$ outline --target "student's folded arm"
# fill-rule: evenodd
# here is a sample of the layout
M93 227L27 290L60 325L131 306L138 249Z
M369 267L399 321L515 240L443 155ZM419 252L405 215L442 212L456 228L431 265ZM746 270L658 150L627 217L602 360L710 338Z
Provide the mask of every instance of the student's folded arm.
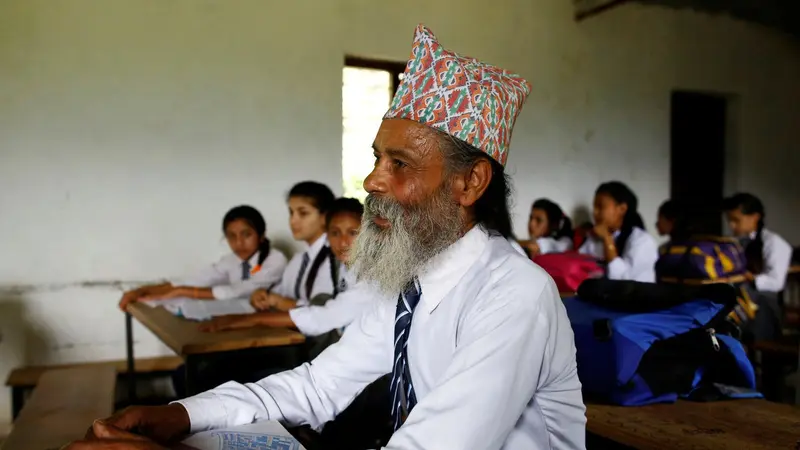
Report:
M189 277L181 279L176 279L171 281L173 286L198 287L208 287L228 283L228 277L222 266L222 261L207 266Z
M784 289L789 268L791 264L792 249L787 243L775 240L769 243L765 243L764 253L765 257L764 266L764 271L754 277L755 286L758 291L765 292L779 292Z
M542 237L535 240L540 250L540 254L545 254L557 252L557 244L556 240L550 237Z
M281 328L294 328L295 325L288 312L283 312L263 311L243 316L243 322L250 326L280 327Z
M567 237L562 237L556 241L554 251L564 253L562 252L567 252L573 250L574 245L572 239Z
M347 291L341 293L321 306L306 306L293 309L288 312L293 322L300 332L307 336L316 336L350 325L369 309L369 305L372 300L368 290L355 287Z
M264 262L259 270L251 275L249 279L239 283L231 284L226 283L214 285L211 290L214 299L221 300L240 299L249 298L252 293L259 289L269 289L275 287L280 283L286 264L286 259L280 252L272 253Z
M619 249L621 255L609 262L607 268L608 274L608 278L614 280L629 280L645 282L655 282L654 268L658 257L658 250L654 241L643 239L636 242L631 242L624 253Z
M276 279L263 278L259 279L251 279L235 284L224 284L215 286L210 289L214 298L218 300L245 299L249 299L253 292L260 289L268 289L277 283Z
M190 417L192 433L246 424L261 420L277 420L289 426L308 424L316 428L331 420L348 406L356 395L370 383L391 370L392 320L389 309L377 300L371 311L350 327L339 342L329 347L311 363L306 363L292 370L273 375L255 383L243 384L230 382L207 392L179 401L186 409Z
M392 437L385 450L457 449L486 450L501 448L533 396L540 382L543 370L543 361L548 352L550 331L547 317L542 312L542 300L542 295L558 296L554 288L539 292L525 293L518 290L505 294L516 296L513 308L505 298L499 297L483 303L481 308L469 312L464 323L460 324L461 332L453 359L437 386L422 399L411 412L403 425ZM519 302L520 297L525 299L524 305Z

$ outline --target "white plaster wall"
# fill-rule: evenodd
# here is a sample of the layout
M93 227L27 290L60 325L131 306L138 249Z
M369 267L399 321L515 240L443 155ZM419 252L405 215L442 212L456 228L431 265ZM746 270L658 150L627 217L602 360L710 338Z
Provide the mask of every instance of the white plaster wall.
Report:
M115 309L120 290L109 283L89 287L83 282L147 280L184 273L215 259L226 249L218 226L222 215L233 204L252 203L266 215L271 238L290 243L283 196L292 182L314 178L341 192L341 67L344 54L401 60L408 56L413 27L422 20L435 31L445 45L522 73L535 89L518 121L508 167L516 186L515 226L524 236L530 200L547 195L571 211L587 205L598 182L616 178L626 181L638 192L646 220L652 223L657 206L669 194L669 98L672 89L709 90L733 95L736 104L728 188L750 189L762 196L768 206L770 226L798 244L800 109L800 54L798 44L779 34L729 19L630 5L577 24L567 0L496 0L490 9L479 0L381 2L357 0L275 2L264 0L4 0L0 2L0 286L0 378L16 365L124 357L124 317ZM168 352L154 337L137 327L137 354L150 355ZM7 392L0 390L0 422L10 413Z

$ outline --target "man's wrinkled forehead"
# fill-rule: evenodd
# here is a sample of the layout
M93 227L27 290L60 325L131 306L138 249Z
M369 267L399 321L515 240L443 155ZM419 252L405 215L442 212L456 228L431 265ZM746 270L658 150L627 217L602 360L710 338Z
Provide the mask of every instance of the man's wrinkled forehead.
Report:
M374 142L373 147L377 152L396 153L403 153L407 156L420 159L429 156L438 151L439 147L440 137L436 131L426 126L413 121L402 119L387 119L382 121Z

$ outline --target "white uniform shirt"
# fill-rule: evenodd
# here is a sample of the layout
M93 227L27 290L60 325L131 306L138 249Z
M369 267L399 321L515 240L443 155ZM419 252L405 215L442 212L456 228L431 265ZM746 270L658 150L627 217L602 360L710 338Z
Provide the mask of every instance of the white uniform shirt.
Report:
M280 284L271 291L277 294L297 301L297 306L305 306L310 302L306 292L306 283L312 267L316 258L321 250L328 245L327 239L327 235L323 233L306 251L295 254L289 263L285 270ZM330 258L326 258L322 262L316 274L316 278L313 284L310 298L313 298L320 294L333 294L333 281L331 275ZM303 273L301 273L302 263L304 254L309 255L309 261ZM299 276L300 278L300 296L296 299L295 292L295 287Z
M777 234L765 228L762 232L764 265L763 272L754 277L754 282L757 290L764 292L781 292L785 287L788 270L790 266L793 249L787 241ZM751 239L755 239L755 233L752 233Z
M639 228L634 228L626 244L624 249L617 249L619 256L612 261L607 262L607 277L612 280L629 280L654 283L656 279L655 274L655 264L659 256L657 242L648 232ZM604 241L590 235L579 249L579 253L593 256L601 260L605 259Z
M223 257L217 262L205 268L193 276L180 280L174 280L172 284L178 286L211 287L214 298L220 300L247 298L257 289L267 289L280 282L287 264L287 258L279 250L272 248L257 273L252 271L258 266L259 252L252 256L248 262L251 269L250 279L242 280L243 271L242 266L243 261L239 257L232 253Z
M519 253L526 256L527 258L527 254L526 252L516 239L510 238L509 237L508 241L514 250L515 250Z
M577 373L573 332L554 282L543 270L516 252L504 238L488 236L481 228L474 228L429 264L432 269L420 276L421 300L414 312L408 344L409 369L418 401L402 427L393 435L386 449L455 449L490 450L583 449L585 445L585 412ZM192 433L264 420L278 420L288 425L309 424L316 429L342 412L366 385L392 370L396 296L382 296L376 292L370 310L348 328L340 341L328 348L312 362L248 385L231 382L180 402L189 413Z
M568 237L564 237L557 239L550 237L541 237L536 240L540 250L540 254L558 253L562 253L570 251L573 249L573 241Z
M307 305L290 310L289 315L300 332L307 336L317 336L333 330L346 327L360 317L372 304L374 300L369 291L364 291L367 287L356 284L353 276L346 269L343 264L339 270L339 292L335 298L329 300L322 306Z

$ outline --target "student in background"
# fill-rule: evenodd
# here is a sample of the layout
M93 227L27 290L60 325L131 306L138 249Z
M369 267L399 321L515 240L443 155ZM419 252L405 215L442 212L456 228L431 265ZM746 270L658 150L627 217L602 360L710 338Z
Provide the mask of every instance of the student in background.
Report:
M531 258L541 254L556 253L562 253L573 249L573 231L571 221L557 204L547 199L537 199L532 206L529 221L529 235L531 239L524 244Z
M349 249L359 232L363 207L357 199L341 198L336 200L328 214L327 227L327 234L335 260L331 266L333 277L338 280L333 300L328 301L321 305L313 304L291 308L291 302L277 302L274 297L262 291L253 294L251 302L255 308L262 311L254 314L237 315L218 317L200 327L205 331L217 331L258 326L272 327L295 328L307 336L316 336L345 327L358 317L369 303L369 297L358 295L358 289L344 292L353 285L355 280L347 274L345 266Z
M658 210L657 217L656 226L659 236L663 236L672 237L676 224L680 219L682 212L678 202L670 199L663 202Z
M620 280L631 280L645 282L655 282L654 266L658 256L656 240L645 231L643 220L637 210L638 200L635 194L624 184L618 181L611 181L600 185L595 192L593 215L594 219L594 226L589 237L579 249L579 253L591 255L608 263L606 270L609 279Z
M222 229L230 249L231 253L187 279L155 285L144 286L125 293L120 302L120 308L124 310L132 302L143 300L154 300L176 298L187 298L207 300L225 300L249 297L255 290L272 286L280 281L288 260L280 251L271 248L270 243L266 236L266 224L262 215L254 207L243 205L231 209L223 218Z
M303 242L308 246L306 250L295 254L289 263L279 284L272 289L263 289L256 291L257 295L265 298L265 302L276 305L283 310L310 304L311 300L320 295L330 298L334 292L334 288L337 283L331 275L331 262L333 258L326 234L326 217L335 199L333 193L326 185L311 181L305 181L294 185L287 196L290 218L289 222L294 239Z
M765 210L761 201L754 195L747 193L738 193L724 200L723 206L732 233L743 241L748 268L752 280L756 289L760 292L778 293L784 289L788 270L791 262L792 248L785 239L765 227Z

